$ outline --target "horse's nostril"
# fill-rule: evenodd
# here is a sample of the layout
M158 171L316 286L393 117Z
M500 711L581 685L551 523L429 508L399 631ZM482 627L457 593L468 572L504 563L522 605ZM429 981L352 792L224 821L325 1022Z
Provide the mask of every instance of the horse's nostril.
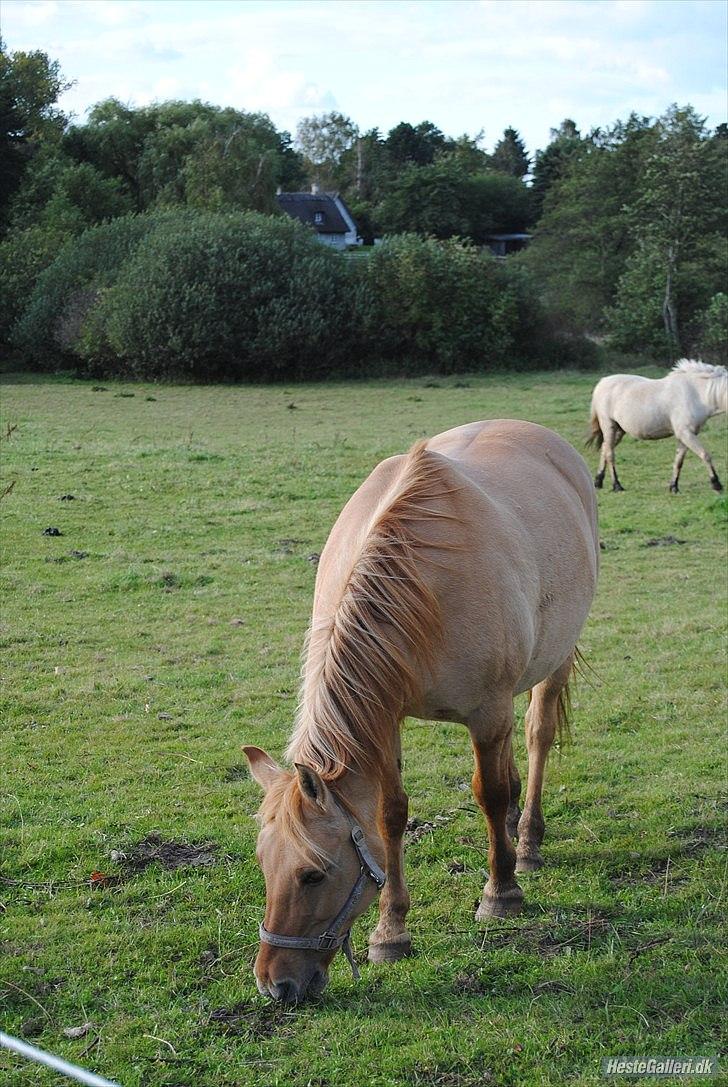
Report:
M297 984L291 980L284 980L277 983L270 982L269 987L269 992L274 999L289 1003L297 1002L299 993Z

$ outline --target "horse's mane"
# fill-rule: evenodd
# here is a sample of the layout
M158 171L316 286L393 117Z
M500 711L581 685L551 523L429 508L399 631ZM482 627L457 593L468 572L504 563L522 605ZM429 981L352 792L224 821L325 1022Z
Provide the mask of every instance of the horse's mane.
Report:
M433 562L432 548L453 548L458 544L424 541L417 533L423 519L455 520L439 500L458 489L448 472L445 459L428 451L424 440L411 448L400 476L371 525L353 565L335 613L324 625L312 625L308 635L303 679L296 726L287 751L287 758L311 766L330 781L339 778L353 764L376 772L391 760L400 722L406 706L416 692L421 671L431 668L442 633L439 602L422 575L423 562Z
M720 365L714 365L695 359L682 358L676 362L672 368L673 372L686 372L698 374L702 374L709 377L722 377L728 375L728 372L724 366Z
M310 830L306 816L307 810L307 802L300 788L298 775L284 772L267 789L256 817L261 826L274 820L284 838L293 845L305 862L314 865L328 865L332 863L332 858ZM337 804L356 822L361 818L352 807L347 797L342 795L330 781L329 788Z
M275 819L283 835L292 842L306 861L311 864L327 864L331 859L308 831L304 814L305 799L298 785L297 775L285 773L281 775L266 791L256 818L261 825Z

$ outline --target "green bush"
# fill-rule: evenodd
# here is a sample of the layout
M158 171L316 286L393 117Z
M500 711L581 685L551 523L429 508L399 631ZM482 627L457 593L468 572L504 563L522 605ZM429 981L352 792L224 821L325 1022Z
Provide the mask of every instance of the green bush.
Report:
M67 367L77 361L76 343L85 318L104 290L112 283L142 237L154 227L156 221L153 217L125 216L92 228L66 242L54 260L38 277L29 299L13 330L11 339L31 363L46 368Z
M358 280L349 262L320 244L309 230L293 220L247 212L223 214L202 212L180 216L169 212L161 226L144 237L112 286L102 292L76 344L90 368L108 366L113 357L116 368L135 376L176 377L210 380L317 378L353 365L361 339L357 332L366 303L366 286Z
M68 243L39 277L15 329L14 342L35 365L55 368L73 365L86 373L162 379L223 380L287 380L391 372L452 372L585 364L587 344L556 336L546 321L533 282L524 269L459 240L438 241L411 235L394 236L363 259L355 261L320 244L311 231L294 220L251 212L217 213L187 208L124 217L90 229Z
M37 225L21 229L13 230L0 243L0 342L6 342L15 323L24 309L41 273L53 262L68 236L64 230L53 226Z
M532 282L522 269L458 239L440 241L409 235L394 236L376 248L368 262L362 263L373 300L373 325L368 336L379 356L400 360L403 369L416 372L435 371L446 373L559 364L553 333L549 329Z

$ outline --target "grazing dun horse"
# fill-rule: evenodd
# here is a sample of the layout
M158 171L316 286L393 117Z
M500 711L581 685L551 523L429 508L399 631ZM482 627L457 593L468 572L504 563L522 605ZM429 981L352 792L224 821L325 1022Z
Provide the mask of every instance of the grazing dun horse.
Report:
M625 433L639 439L658 439L674 435L677 439L677 449L670 486L671 493L678 493L678 480L687 449L695 453L707 467L712 488L718 492L723 489L709 454L699 441L697 435L706 421L714 415L728 411L728 372L724 366L715 366L694 360L681 359L666 377L655 380L636 375L615 374L601 379L593 390L591 410L591 433L587 443L601 448L599 469L594 481L596 488L602 487L607 465L610 470L614 492L624 490L617 476L614 453L615 448Z
M373 902L380 888L379 921L368 946L371 962L394 961L412 951L405 921L410 902L403 872L403 840L409 804L401 779L400 726L405 715L463 723L468 728L474 753L473 791L488 823L490 874L475 918L502 917L519 912L523 896L514 872L534 870L543 863L539 848L544 834L541 795L545 759L567 708L568 683L577 641L595 592L599 551L594 490L585 462L565 440L541 426L521 421L487 421L460 426L380 463L347 503L332 531L320 559L296 726L287 751L296 772L285 771L258 747L245 747L253 776L264 789L257 853L266 883L266 907L255 970L260 993L291 1002L322 991L332 957L342 948L356 973L349 937L352 922ZM523 814L518 809L520 783L511 748L514 694L531 691L526 721L529 774Z

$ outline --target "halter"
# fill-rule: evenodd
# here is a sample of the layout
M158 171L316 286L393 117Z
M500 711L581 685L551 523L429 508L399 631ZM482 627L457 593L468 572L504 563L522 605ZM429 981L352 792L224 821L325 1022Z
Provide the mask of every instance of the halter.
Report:
M377 863L368 849L362 828L337 804L344 813L351 827L350 837L360 862L360 872L343 906L322 934L318 936L304 937L282 935L269 932L262 922L259 927L259 936L261 941L270 945L283 948L322 951L335 951L342 949L351 967L354 979L359 980L360 973L354 958L351 940L351 927L349 921L362 895L367 880L371 879L376 885L378 890L382 889L386 881L386 874Z

